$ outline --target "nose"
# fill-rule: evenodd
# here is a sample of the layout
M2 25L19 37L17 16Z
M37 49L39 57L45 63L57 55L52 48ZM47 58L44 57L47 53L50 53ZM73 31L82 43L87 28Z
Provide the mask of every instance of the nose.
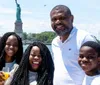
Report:
M55 23L58 24L62 23L61 22L61 20L57 19Z
M34 59L38 60L40 58L37 56L35 56Z
M82 61L87 61L87 59L88 58L84 57L83 56Z

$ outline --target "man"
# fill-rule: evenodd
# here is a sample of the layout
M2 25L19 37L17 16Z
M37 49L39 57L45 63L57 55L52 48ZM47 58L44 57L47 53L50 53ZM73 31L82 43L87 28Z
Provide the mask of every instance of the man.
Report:
M66 6L62 5L58 5L56 6L52 9L50 13L51 21L51 25L53 29L57 34L58 35L52 42L52 48L54 60L55 69L54 76L54 85L81 85L84 77L84 73L78 64L78 55L80 47L84 42L89 41L94 41L95 39L88 33L82 30L78 29L73 26L73 22L74 18L72 14L71 13L70 9Z

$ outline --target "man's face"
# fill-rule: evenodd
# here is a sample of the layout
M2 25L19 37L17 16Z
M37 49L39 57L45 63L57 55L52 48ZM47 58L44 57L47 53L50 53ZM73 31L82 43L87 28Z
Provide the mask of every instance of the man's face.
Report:
M64 11L58 10L53 10L50 15L51 19L51 25L54 31L60 36L62 36L70 33L71 29L72 29L73 17L72 15L67 15Z

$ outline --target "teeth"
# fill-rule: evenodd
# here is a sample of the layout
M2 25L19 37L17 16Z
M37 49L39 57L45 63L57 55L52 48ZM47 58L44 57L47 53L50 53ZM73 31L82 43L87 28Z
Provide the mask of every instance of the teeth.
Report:
M39 64L39 62L33 62L33 64Z
M59 27L59 28L63 26L61 25L56 26Z

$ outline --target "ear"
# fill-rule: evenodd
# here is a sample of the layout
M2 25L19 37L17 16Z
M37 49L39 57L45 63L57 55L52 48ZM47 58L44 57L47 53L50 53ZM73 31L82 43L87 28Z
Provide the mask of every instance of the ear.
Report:
M98 57L98 64L100 64L100 57Z
M73 23L74 17L72 14L70 17L72 23Z
M98 57L98 68L100 71L100 57Z

